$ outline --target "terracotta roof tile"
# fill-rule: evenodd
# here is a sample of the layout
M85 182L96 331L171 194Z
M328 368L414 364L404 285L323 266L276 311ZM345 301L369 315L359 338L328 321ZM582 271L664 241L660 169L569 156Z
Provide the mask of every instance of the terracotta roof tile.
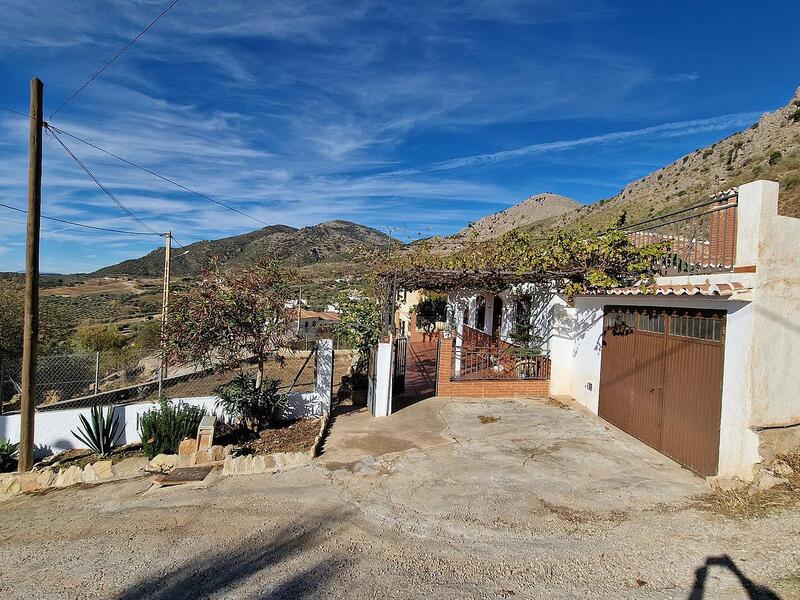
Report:
M639 286L634 286L610 289L599 295L633 296L637 295L686 296L702 295L703 296L726 297L730 296L737 292L745 290L745 286L738 282L724 283L714 283L707 282L700 284L679 284L655 285L648 288L643 288Z

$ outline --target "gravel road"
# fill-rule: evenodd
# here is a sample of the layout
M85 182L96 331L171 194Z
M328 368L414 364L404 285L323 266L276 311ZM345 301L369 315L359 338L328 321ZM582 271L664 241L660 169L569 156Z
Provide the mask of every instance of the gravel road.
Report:
M587 416L538 402L448 403L436 399L395 421L422 431L420 443L403 427L405 446L387 438L390 423L371 433L369 420L358 414L338 417L326 451L312 466L280 474L219 479L202 488L149 491L149 478L12 499L0 505L4 522L0 538L0 593L2 598L152 598L156 599L239 598L800 598L800 514L796 507L756 519L734 520L692 508L690 498L705 490L705 483L648 449ZM372 451L371 434L392 452ZM485 425L477 418L487 414L498 419Z

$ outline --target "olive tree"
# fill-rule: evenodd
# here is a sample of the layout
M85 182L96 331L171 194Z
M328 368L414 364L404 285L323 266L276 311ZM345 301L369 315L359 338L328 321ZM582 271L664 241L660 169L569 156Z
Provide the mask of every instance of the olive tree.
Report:
M166 330L168 357L173 362L199 363L205 366L217 366L229 369L240 369L244 361L253 361L256 365L255 393L260 392L267 363L273 360L283 364L283 350L296 344L296 333L293 328L291 315L285 304L295 293L295 275L283 269L278 261L266 261L237 271L224 271L215 262L190 289L175 296Z

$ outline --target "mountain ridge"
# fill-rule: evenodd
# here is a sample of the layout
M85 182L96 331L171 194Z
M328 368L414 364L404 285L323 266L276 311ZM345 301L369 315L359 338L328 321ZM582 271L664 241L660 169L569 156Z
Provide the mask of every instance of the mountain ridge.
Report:
M389 236L373 228L343 220L331 220L315 225L298 228L282 224L270 225L254 231L218 239L198 241L181 248L181 252L188 251L190 257L175 255L170 269L175 276L196 275L215 258L225 269L239 267L253 263L262 258L273 258L295 266L303 266L325 261L346 261L350 250L359 247L375 248L398 242ZM127 260L97 270L88 275L95 277L122 276L157 277L163 273L165 248L159 248L141 257Z
M568 197L550 192L543 192L531 196L504 210L493 213L475 221L451 237L458 238L464 238L471 235L477 236L478 242L498 237L511 230L521 227L531 226L538 222L565 214L579 207L581 203Z

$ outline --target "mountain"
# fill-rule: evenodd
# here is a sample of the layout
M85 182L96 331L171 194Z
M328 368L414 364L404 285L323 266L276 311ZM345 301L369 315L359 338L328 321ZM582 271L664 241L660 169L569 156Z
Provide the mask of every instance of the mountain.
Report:
M476 235L479 241L498 237L510 230L520 227L528 228L539 222L571 212L582 205L578 202L567 197L547 192L534 195L503 211L491 214L476 221L455 235L456 238L464 238L470 235Z
M623 211L627 212L629 223L635 222L693 205L715 193L755 180L764 179L778 181L780 185L779 214L800 218L800 87L788 104L774 112L765 114L749 128L704 148L699 149L652 173L627 185L615 196L574 210L524 228L540 230L551 227L561 227L581 223L593 228L608 226Z
M225 268L247 265L266 257L278 259L296 266L303 266L324 261L349 261L348 252L355 247L378 248L398 241L372 228L341 220L334 220L299 229L285 225L270 226L245 234L209 241L196 242L174 251L171 272L177 276L198 274L215 256ZM90 275L95 277L124 275L143 277L158 277L163 274L164 262L164 249L160 248L140 258L123 261L115 265L102 268ZM190 256L179 256L188 249Z

